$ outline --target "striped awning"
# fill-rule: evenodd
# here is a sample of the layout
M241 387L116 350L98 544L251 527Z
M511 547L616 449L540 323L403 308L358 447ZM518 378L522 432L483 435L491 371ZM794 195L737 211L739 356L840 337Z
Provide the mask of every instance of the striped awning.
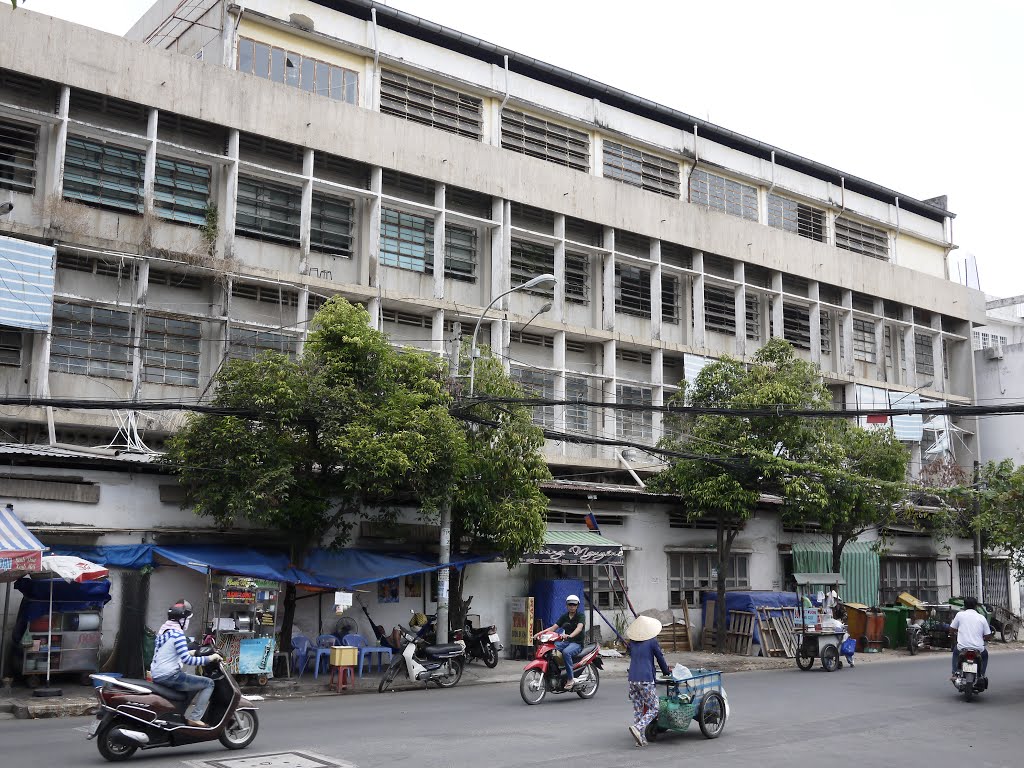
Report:
M0 582L9 581L26 573L42 571L41 559L43 551L47 549L23 524L14 513L13 506L7 505L5 509L0 509Z
M869 606L878 605L880 569L878 554L868 542L853 541L845 544L840 565L840 573L847 582L840 595L844 602L862 603ZM832 549L830 541L793 542L792 549L794 573L813 573L830 572L832 568ZM832 585L815 585L824 590Z

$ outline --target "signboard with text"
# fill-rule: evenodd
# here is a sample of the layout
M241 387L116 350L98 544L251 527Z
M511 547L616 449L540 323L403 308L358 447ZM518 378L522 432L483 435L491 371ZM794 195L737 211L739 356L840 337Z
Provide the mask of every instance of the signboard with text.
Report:
M510 644L514 646L531 646L534 632L534 597L515 597L510 599L511 615Z

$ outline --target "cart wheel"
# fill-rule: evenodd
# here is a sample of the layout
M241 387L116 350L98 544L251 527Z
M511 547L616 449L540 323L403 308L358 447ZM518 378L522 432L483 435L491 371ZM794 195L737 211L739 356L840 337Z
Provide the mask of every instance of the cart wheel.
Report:
M869 648L869 641L867 635L862 635L858 642L859 647L857 650L861 652L867 652Z
M796 655L796 662L799 669L803 671L807 671L811 669L814 663L814 656L804 655L801 648Z
M835 644L829 644L823 648L820 655L822 668L829 672L835 671L838 667L839 661L839 651Z
M698 709L697 716L698 724L701 732L706 738L711 739L717 738L724 728L726 717L725 701L719 692L711 691L704 696Z
M882 635L882 645L884 649L892 649L892 643L890 637L887 635Z
M268 684L269 678L267 674L261 674L256 677L256 682L259 687L263 687Z
M1001 630L1001 638L1004 643L1012 642L1016 642L1018 638L1018 628L1016 624L1012 622L1005 622Z
M657 718L651 721L647 726L645 730L645 737L650 742L656 741L659 733L657 725Z

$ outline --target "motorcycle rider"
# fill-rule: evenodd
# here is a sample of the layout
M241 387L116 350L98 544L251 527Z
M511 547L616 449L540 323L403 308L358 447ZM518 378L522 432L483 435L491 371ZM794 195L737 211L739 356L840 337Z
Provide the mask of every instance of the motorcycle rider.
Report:
M570 594L566 599L566 612L551 626L533 635L535 639L544 633L552 632L561 629L559 635L561 639L555 643L555 647L561 652L565 663L566 677L565 690L572 690L574 683L574 674L573 665L575 656L582 651L582 645L577 639L582 640L582 634L585 629L585 618L579 610L580 599L574 594Z
M976 597L964 597L964 609L957 613L950 624L949 635L953 640L952 647L952 673L951 680L955 681L956 674L958 667L958 657L960 649L971 649L980 653L981 659L979 677L985 678L989 654L984 641L990 640L994 634L986 618L977 611L978 603Z
M160 628L157 634L151 670L153 682L186 693L197 692L185 713L186 723L193 727L208 727L202 720L213 692L214 679L188 674L181 670L183 665L198 666L208 665L222 660L221 655L197 656L188 649L186 634L193 611L192 606L187 600L181 599L168 608L168 619Z

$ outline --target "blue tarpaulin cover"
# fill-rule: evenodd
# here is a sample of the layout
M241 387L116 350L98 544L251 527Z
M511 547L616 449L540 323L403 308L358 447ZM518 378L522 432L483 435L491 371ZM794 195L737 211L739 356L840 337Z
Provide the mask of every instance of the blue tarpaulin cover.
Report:
M78 583L74 582L69 583L60 578L46 579L25 577L15 582L15 588L23 594L24 598L19 609L18 622L26 623L37 617L47 615L50 609L50 590L52 582L53 594L53 610L54 614L90 610L101 610L106 603L110 601L110 582L105 579ZM18 636L25 631L22 623L21 631Z
M50 549L54 554L78 557L108 567L116 567L134 569L139 569L154 564L153 552L154 544L139 544L137 545L101 545L55 546Z
M728 627L729 615L730 611L743 611L754 613L756 607L780 608L785 607L799 607L796 592L748 591L728 591L726 595L726 623ZM708 600L717 600L716 592L702 592L702 616L706 615L707 611L706 607ZM753 642L760 644L758 626L755 620L754 627ZM714 616L711 620L714 627Z
M436 559L408 554L390 553L349 548L335 551L320 549L315 550L308 555L302 568L321 580L349 589L382 580L433 571L439 568ZM453 554L450 559L450 567L461 568L469 564L493 559L492 555L465 555Z

